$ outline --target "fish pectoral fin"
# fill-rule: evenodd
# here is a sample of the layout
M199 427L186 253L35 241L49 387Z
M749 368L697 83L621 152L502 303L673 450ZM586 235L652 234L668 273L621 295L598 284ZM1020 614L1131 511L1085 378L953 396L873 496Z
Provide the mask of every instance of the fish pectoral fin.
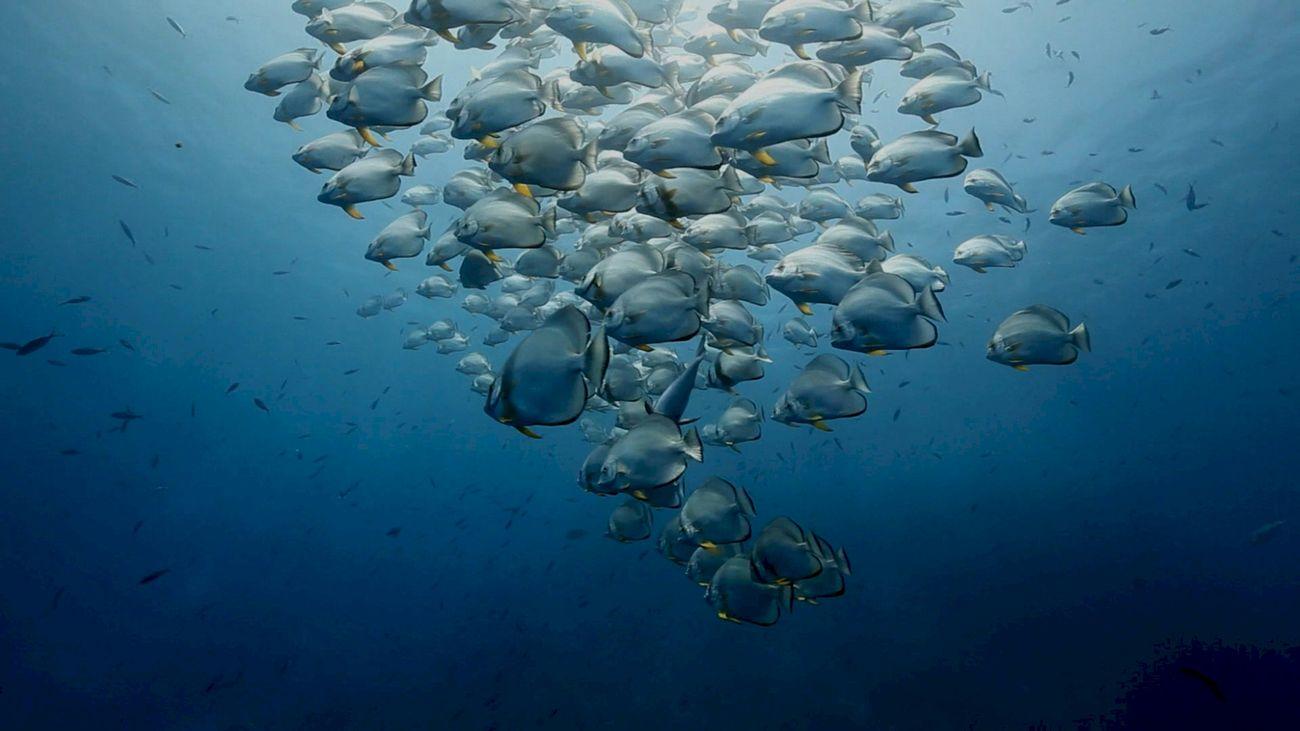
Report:
M811 58L807 53L802 44L796 44L790 47L794 53L799 59L807 61L812 60Z
M796 304L796 306L799 311L806 316L812 316L814 312L810 305L806 303L801 302Z
M915 194L919 192L916 188L912 183L903 183L898 186L902 190L910 194Z
M583 62L588 60L586 43L581 41L573 43L575 52Z
M449 272L454 270L453 269L450 265L445 262L444 262L438 266L444 270Z
M655 349L651 346L643 344L640 345L633 346L638 350L645 352L651 352Z
M364 141L374 147L382 147L382 145L371 130L367 127L361 127L356 129Z
M340 55L345 55L347 51L346 47L342 43L336 42L332 42L328 44L330 48Z
M496 138L490 135L478 139L480 144L489 149L495 149L501 145Z
M542 437L530 428L527 426L514 426L514 428L521 434L531 439L541 439Z
M883 349L874 349L865 353L869 356L873 356L877 357L890 355L888 351Z
M826 424L824 419L820 417L815 417L809 421L811 427L823 432L832 432L833 430Z
M919 117L926 123L933 126L937 126L938 123L931 114L924 114Z
M493 251L489 249L482 252L487 259L495 264L501 263L504 259Z
M1011 366L1016 370L1022 372L1029 372L1029 367L1025 365L1021 364Z
M455 44L459 44L459 39L447 29L436 30L437 35L450 43Z
M397 267L389 260L385 260L379 263L383 266L390 271L398 271Z
M755 160L767 166L776 166L778 163L774 157L764 149L761 149L751 153Z
M530 188L527 184L521 183L514 183L512 186L515 192L522 196L532 199L534 197Z
M1076 234L1081 235L1086 235L1086 232L1080 227L1072 227L1070 230Z
M354 205L348 205L343 207L344 212L352 218L358 220L363 220L364 216L360 213Z

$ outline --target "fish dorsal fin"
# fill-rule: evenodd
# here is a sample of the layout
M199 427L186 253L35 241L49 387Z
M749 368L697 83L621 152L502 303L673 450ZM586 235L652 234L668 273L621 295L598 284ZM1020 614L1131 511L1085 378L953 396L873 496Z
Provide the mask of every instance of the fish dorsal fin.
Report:
M790 80L821 87L825 87L835 84L834 79L822 65L815 62L803 61L797 61L775 68L765 76L762 80L777 79Z
M1041 318L1060 328L1063 332L1069 329L1069 320L1063 313L1051 307L1040 304L1037 304L1024 308L1021 312Z
M955 60L960 60L960 55L953 49L949 46L941 42L937 42L924 47L928 50L934 50L950 57Z
M830 375L839 380L847 381L850 376L850 367L844 360L832 354L825 353L818 356L808 363L804 370L805 373L812 372L818 372Z

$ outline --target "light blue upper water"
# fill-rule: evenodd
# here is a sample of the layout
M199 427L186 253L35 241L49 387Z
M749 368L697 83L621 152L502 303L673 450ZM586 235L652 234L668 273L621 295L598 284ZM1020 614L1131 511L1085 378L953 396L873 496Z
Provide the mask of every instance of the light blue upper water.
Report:
M418 258L391 273L362 258L367 241L401 209L369 203L360 223L314 200L322 179L289 160L297 145L336 128L323 114L296 132L271 120L273 101L243 90L242 82L263 60L310 42L287 2L69 1L16 4L0 25L0 45L9 50L0 117L0 341L61 334L44 350L23 358L0 352L0 723L5 728L1062 728L1109 711L1123 683L1157 644L1192 638L1259 645L1297 644L1300 5L1266 0L1216 4L1037 0L1032 10L971 0L945 41L991 73L1006 96L943 115L950 132L975 127L995 166L1036 211L1025 237L1030 253L1017 269L980 275L949 263L953 245L977 233L1020 234L961 191L960 178L921 184L892 230L902 252L920 253L951 272L942 345L907 355L863 359L874 392L868 413L829 434L765 423L765 437L739 452L709 448L692 481L714 473L746 486L763 516L790 515L844 546L855 560L847 596L801 607L770 630L719 622L688 580L648 544L621 545L600 536L613 503L582 492L573 479L588 449L575 428L548 430L539 442L491 422L450 356L399 348L410 322L454 317L476 346L499 365L511 346L478 346L488 321L458 308L458 301L413 299L369 321L353 311L364 300L430 274ZM1012 310L1037 302L1057 307L1092 330L1093 351L1072 366L1020 373L984 360L984 342ZM1132 184L1139 206L1125 226L1078 235L1047 224L1046 211L1058 196L1081 181ZM909 81L882 61L863 117L887 140L921 126L893 111ZM807 356L775 338L765 379L739 391L769 407ZM447 99L492 55L483 51L430 50L429 72L446 74ZM439 184L464 164L457 151L421 161L414 181ZM759 311L770 331L792 314L783 297ZM709 418L726 402L719 392L698 393L692 408ZM119 434L109 414L128 407L144 417ZM1287 520L1267 545L1251 545L1252 531ZM1181 197L1192 182L1207 208L1187 211ZM840 191L853 199L883 186L857 183ZM77 346L111 351L94 357L69 355ZM177 18L190 36L182 39L163 19ZM433 208L439 232L454 214Z

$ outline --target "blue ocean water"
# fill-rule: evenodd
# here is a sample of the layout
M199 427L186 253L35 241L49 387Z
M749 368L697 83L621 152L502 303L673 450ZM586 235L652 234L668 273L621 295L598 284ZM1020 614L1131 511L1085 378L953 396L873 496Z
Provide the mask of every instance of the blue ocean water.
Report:
M314 200L322 180L293 164L290 152L336 125L323 116L302 120L303 133L272 121L273 102L240 87L261 62L309 42L288 2L47 2L10 7L0 38L14 60L6 77L0 178L2 340L20 343L57 331L44 350L22 357L0 351L0 728L1103 728L1130 679L1185 642L1283 648L1300 642L1296 213L1300 13L1293 3L1253 0L1215 7L1151 0L969 1L943 40L991 72L1005 98L946 113L942 128L977 128L983 162L1004 171L1037 210L1017 269L978 274L949 263L953 245L976 233L1022 234L985 211L954 179L922 183L903 220L885 223L906 251L947 267L940 347L862 359L874 392L865 416L835 423L833 435L768 421L759 442L692 465L688 481L717 474L747 487L762 518L788 514L842 545L855 567L844 598L803 606L770 629L724 623L651 543L621 545L600 535L614 504L582 492L573 478L589 448L574 427L528 440L484 416L454 357L400 349L411 320L460 322L478 349L499 365L511 348L477 345L489 322L439 299L361 320L357 305L429 274L418 258L393 273L362 259L366 244L400 208L368 203L360 223ZM1094 348L1072 366L1019 373L984 360L984 342L1015 308L1042 301L1087 322ZM1164 701L1209 723L1295 714L1262 681L1216 675L1214 652L1193 668L1217 679L1227 700L1175 673ZM1081 181L1132 184L1139 206L1125 225L1082 235L1046 224L1051 201ZM909 82L883 61L868 89L865 119L887 140L920 126L893 111ZM768 409L808 356L774 337L773 364L745 393ZM493 56L485 51L430 50L429 71L444 74L447 99ZM414 180L438 185L465 165L458 151L422 160ZM793 313L781 296L757 312L771 332ZM698 392L691 410L712 418L727 401L719 392ZM142 416L122 432L110 414L127 408ZM847 198L885 189L865 182L838 188ZM1252 531L1285 520L1267 543L1251 542ZM1207 207L1189 212L1182 199L1190 183ZM447 206L432 208L435 233L455 217Z

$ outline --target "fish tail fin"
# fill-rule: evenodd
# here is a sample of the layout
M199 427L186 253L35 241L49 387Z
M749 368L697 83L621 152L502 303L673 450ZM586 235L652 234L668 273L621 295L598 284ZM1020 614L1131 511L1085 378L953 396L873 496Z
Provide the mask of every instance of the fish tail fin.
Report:
M946 317L939 301L933 290L927 287L921 291L917 297L916 304L920 313L924 316L932 320L937 320L946 321Z
M874 11L870 0L862 0L862 2L853 8L853 13L855 18L860 21L869 23L874 21Z
M408 153L403 159L398 173L403 176L413 176L416 168L416 159L414 155L408 152Z
M683 97L686 93L680 82L680 64L676 61L669 61L664 65L665 71L665 79L668 87L677 97Z
M607 338L604 331L604 326L600 325L592 333L583 355L583 373L588 382L591 392L595 393L603 390L603 383L605 374L610 358L610 350Z
M541 224L548 237L554 237L556 234L556 208L553 205L541 214Z
M1090 335L1085 323L1081 322L1068 333L1073 344L1077 347L1090 352L1091 348Z
M442 92L442 84L443 76L440 74L420 88L420 96L424 99L431 102L437 102L441 100Z
M964 156L978 158L983 156L983 152L980 141L973 127L960 141L957 148L958 152Z
M637 58L644 57L654 52L654 44L652 34L648 27L643 29L637 29L636 33L642 45L642 52Z
M850 374L850 385L852 389L862 394L872 393L867 381L861 369L861 364L851 369Z
M731 166L727 166L723 172L721 178L725 189L731 193L739 193L743 191L743 185L735 168Z
M975 78L975 82L977 87L989 93L1005 98L1005 95L1001 92L992 88L991 85L991 73L986 71Z
M1130 185L1126 185L1120 192L1118 200L1123 207L1131 209L1136 209L1137 205L1135 196Z
M685 454L692 459L698 462L703 462L703 452L702 443L697 428L693 427L683 436Z
M924 51L923 41L915 29L910 29L901 36L900 40L906 47L914 53L920 53Z
M707 278L697 286L695 294L695 308L701 319L709 317L709 312L710 290Z
M835 550L835 562L841 573L848 575L852 574L851 563L847 553L843 547L841 547Z
M594 137L584 149L582 154L581 163L588 173L597 171L597 161L600 151L600 142L598 137Z
M854 69L847 76L835 89L835 102L844 114L861 115L863 70L859 67ZM870 5L867 1L863 5Z
M564 111L561 101L561 93L558 78L543 85L540 96L540 100L544 105L549 106L556 111L560 112Z
M814 144L812 150L812 159L817 162L822 164L829 165L833 164L829 151L827 142L825 138L820 138Z

